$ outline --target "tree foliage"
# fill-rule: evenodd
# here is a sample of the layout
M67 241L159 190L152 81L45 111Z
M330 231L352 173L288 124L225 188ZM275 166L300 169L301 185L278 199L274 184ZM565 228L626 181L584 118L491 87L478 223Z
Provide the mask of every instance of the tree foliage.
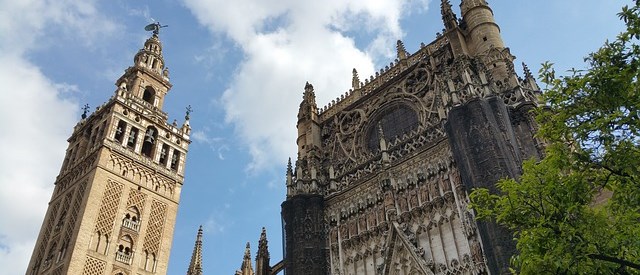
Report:
M546 106L537 110L537 119L540 125L538 135L547 145L544 159L525 161L523 168L523 174L518 181L510 179L501 180L497 185L502 194L492 194L486 189L476 189L471 193L472 208L476 210L478 218L493 220L513 230L519 253L512 258L513 271L525 274L640 274L640 87L638 80L640 73L640 0L635 0L633 7L625 6L619 14L620 19L626 24L626 28L614 41L605 43L602 47L585 58L587 70L571 70L568 76L556 77L552 64L544 63L540 72L540 79L546 86L543 96Z

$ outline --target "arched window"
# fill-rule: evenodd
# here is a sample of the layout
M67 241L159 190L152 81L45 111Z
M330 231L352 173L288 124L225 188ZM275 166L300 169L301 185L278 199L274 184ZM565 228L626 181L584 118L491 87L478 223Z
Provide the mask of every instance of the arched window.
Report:
M129 235L125 235L120 238L118 247L116 253L116 261L123 262L121 263L131 264L131 260L133 256L133 252L132 250L133 244L133 240Z
M154 126L149 126L146 131L145 134L143 142L142 150L142 154L147 157L152 158L153 158L153 155L155 147L157 135L157 130Z
M122 226L131 229L135 231L139 231L140 217L139 210L134 206L128 208L124 217L123 220Z
M154 104L155 94L156 94L153 88L149 87L146 87L143 94L143 100L153 105Z
M376 116L369 128L367 135L367 146L370 151L374 152L379 151L380 141L380 126L382 130L385 140L389 142L418 127L418 118L414 110L403 104L394 104L396 105L389 106Z
M169 150L169 146L167 144L163 144L162 149L161 148L159 159L159 163L165 166L166 166L168 157Z
M132 127L129 133L129 135L127 143L127 147L128 147L135 150L136 143L137 141L138 129L134 127Z
M180 152L176 150L174 150L171 160L170 167L173 170L177 171L178 169L179 164L180 160Z
M114 136L114 139L118 141L120 143L122 143L124 135L127 125L125 121L120 120L118 123Z

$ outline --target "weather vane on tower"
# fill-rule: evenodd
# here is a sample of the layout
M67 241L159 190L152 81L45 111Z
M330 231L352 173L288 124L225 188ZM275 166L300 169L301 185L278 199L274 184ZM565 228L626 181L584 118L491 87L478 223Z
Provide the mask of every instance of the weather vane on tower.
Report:
M162 25L158 22L153 23L149 24L145 27L146 32L147 31L153 31L153 34L157 35L159 34L159 30L162 28L168 27L168 25Z

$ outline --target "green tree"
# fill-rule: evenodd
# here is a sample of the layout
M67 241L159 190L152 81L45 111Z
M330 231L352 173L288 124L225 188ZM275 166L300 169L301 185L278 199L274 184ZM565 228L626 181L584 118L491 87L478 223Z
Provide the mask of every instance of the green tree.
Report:
M518 254L512 258L513 271L525 274L640 274L640 86L637 81L640 76L640 0L635 0L633 7L625 6L618 15L627 27L613 42L608 42L585 59L587 70L571 70L568 76L556 77L552 64L544 63L540 72L541 81L547 85L542 96L546 106L537 110L537 119L540 125L539 137L547 143L544 159L525 161L522 176L519 180L505 179L496 184L501 194L491 194L487 189L476 189L471 194L471 205L480 219L493 220L511 229L517 242Z

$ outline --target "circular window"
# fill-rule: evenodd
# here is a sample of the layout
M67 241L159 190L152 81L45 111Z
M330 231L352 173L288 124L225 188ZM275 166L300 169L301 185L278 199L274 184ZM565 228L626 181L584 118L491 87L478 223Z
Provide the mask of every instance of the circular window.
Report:
M390 106L377 115L372 124L370 124L367 136L367 146L371 152L379 151L380 143L380 126L382 129L385 140L390 141L407 133L414 129L418 126L418 118L415 112L410 107L400 104Z

